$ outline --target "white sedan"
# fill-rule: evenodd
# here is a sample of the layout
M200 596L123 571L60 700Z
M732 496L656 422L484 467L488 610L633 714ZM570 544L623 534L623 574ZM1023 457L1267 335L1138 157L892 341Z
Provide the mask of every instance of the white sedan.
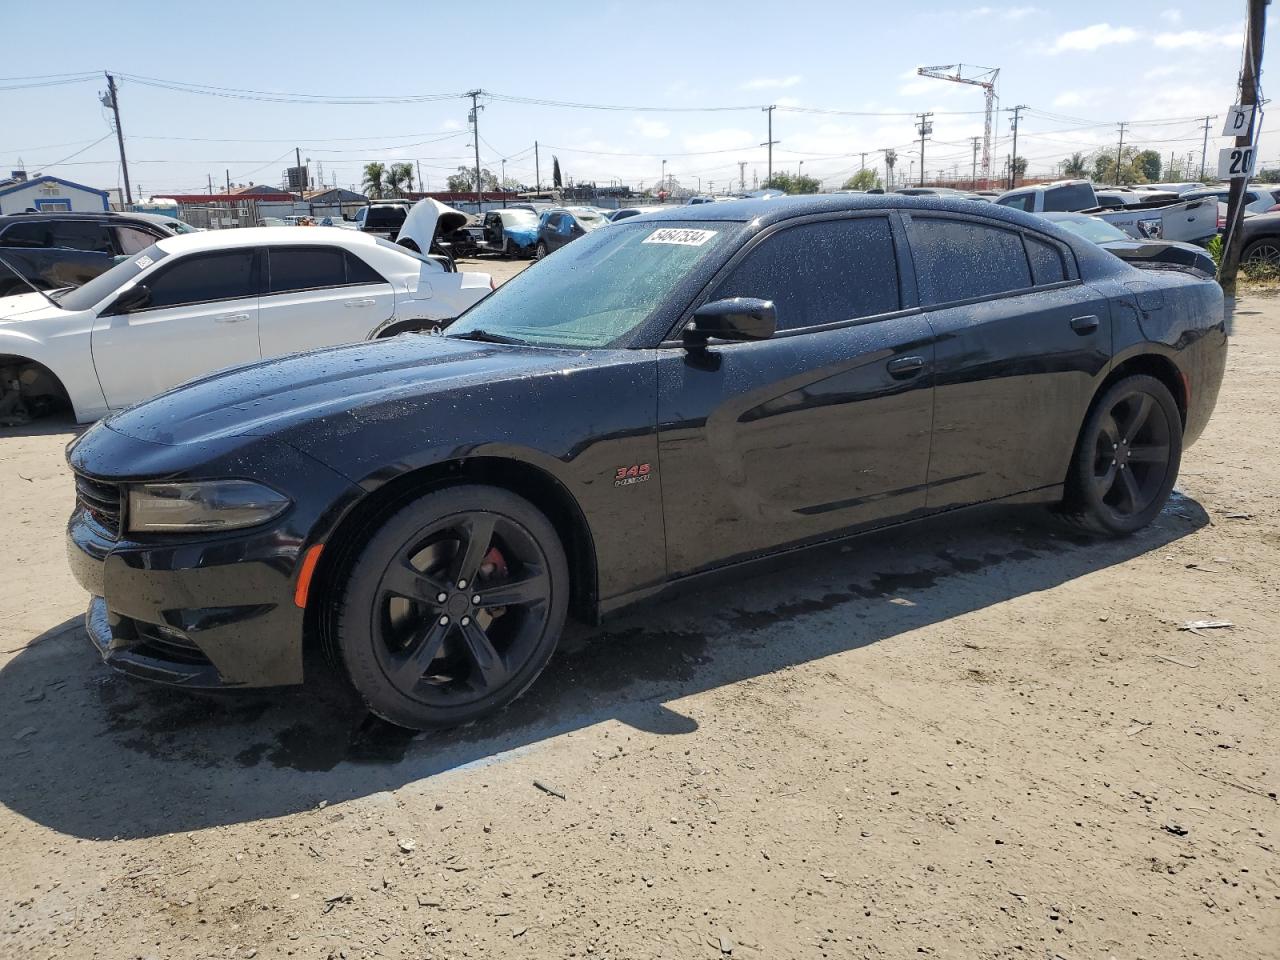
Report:
M69 403L78 422L87 422L208 372L268 357L432 327L447 322L490 293L494 284L489 274L452 272L440 263L359 231L320 228L258 228L205 232L165 238L80 287L0 298L0 420L18 423L31 411Z

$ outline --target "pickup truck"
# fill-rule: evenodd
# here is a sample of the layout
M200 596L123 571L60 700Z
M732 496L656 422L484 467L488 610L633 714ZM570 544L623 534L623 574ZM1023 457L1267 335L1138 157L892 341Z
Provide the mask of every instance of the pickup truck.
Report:
M994 203L1035 213L1054 212L1082 212L1098 217L1137 239L1158 239L1206 244L1218 231L1218 212L1216 198L1185 200L1160 199L1136 203L1100 204L1091 182L1084 180L1065 180L1019 188L1003 193Z

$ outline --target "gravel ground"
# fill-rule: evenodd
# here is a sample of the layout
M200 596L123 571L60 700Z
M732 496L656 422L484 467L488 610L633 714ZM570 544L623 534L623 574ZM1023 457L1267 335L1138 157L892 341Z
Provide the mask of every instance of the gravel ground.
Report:
M3 538L13 551L0 594L0 956L7 958L725 957L1275 958L1280 937L1280 726L1277 467L1280 463L1280 300L1256 298L1237 310L1227 378L1211 428L1185 458L1178 494L1152 528L1127 541L1095 542L1065 532L1038 510L984 510L814 553L773 574L639 608L597 630L575 630L531 693L498 718L448 735L414 737L359 716L331 685L210 698L136 684L104 669L79 624L86 599L66 570L61 532L73 498L62 451L73 430L57 424L0 436ZM1217 618L1234 626L1194 633L1183 621ZM499 277L523 265L484 262Z

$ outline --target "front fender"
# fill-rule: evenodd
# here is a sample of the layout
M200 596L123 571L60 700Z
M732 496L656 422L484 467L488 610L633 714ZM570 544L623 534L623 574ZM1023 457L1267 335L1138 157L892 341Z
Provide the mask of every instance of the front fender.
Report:
M76 423L91 422L105 415L109 411L92 359L90 322L83 326L43 335L32 328L16 325L0 326L0 355L16 356L37 363L49 370L65 391L72 405Z

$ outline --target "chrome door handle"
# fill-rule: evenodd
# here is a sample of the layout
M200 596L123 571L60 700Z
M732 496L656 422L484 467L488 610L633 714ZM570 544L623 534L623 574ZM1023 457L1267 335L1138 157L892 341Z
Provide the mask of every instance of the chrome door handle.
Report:
M377 301L373 298L357 298L344 301L344 305L347 307L362 307L373 306Z
M916 376L925 368L924 358L917 356L906 356L889 361L886 366L890 375L896 379L905 379Z
M250 319L249 313L234 313L215 316L214 321L220 323L236 323L246 321Z

